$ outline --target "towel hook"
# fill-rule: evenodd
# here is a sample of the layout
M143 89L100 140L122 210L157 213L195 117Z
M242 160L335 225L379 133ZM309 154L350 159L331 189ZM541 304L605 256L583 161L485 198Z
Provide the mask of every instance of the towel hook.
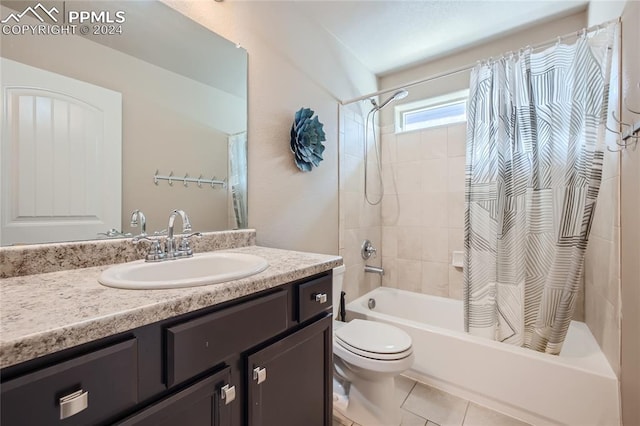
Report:
M613 111L612 110L611 115L616 122L621 125L630 126L630 124L624 122L617 118L616 115L615 111Z

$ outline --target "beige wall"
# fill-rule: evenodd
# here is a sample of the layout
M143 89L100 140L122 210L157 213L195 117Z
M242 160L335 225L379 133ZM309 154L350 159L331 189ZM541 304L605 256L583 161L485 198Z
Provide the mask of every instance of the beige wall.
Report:
M451 266L452 250L463 250L465 150L466 123L398 134L383 132L383 174L385 181L385 196L382 207L382 263L386 272L382 285L434 295L462 299L462 269Z
M350 301L380 285L382 280L379 275L364 272L364 265L381 266L381 204L371 205L366 202L364 196L364 125L365 119L355 105L340 108L340 254L343 258L346 267L344 285L347 301ZM369 127L368 177L369 199L373 202L379 199L380 187L376 166L371 127ZM379 252L375 257L365 261L361 255L361 245L368 238Z
M257 229L258 244L275 247L337 254L339 250L338 113L337 100L353 97L376 89L375 79L317 24L298 13L294 2L189 2L164 0L167 4L228 39L241 44L249 53L249 149L249 225ZM327 137L324 161L310 173L300 173L295 166L289 148L289 133L294 113L303 106L315 110L324 126ZM289 33L292 24L299 26ZM287 25L279 25L286 20Z
M583 28L587 25L587 12L583 11L569 16L544 23L512 33L500 38L425 64L379 78L380 89L390 88L469 65L481 60L499 56L511 50L515 51L528 45L534 45ZM441 95L468 88L470 71L466 71L413 87L409 89L409 96L402 101L409 102ZM381 115L381 126L384 127L393 123L393 108L386 108Z
M640 243L640 224L638 214L640 210L640 150L635 142L634 148L624 149L621 154L621 304L622 311L621 336L621 380L623 425L628 426L640 424ZM640 44L640 2L629 1L623 14L622 77L622 96L630 107L636 111L640 111L640 56L638 48ZM638 123L640 115L634 114L622 107L622 121Z

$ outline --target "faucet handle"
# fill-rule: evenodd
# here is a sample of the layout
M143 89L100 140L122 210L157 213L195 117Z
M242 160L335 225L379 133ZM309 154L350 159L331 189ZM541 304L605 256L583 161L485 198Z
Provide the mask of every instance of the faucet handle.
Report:
M164 260L165 256L166 256L162 248L161 242L161 238L157 237L151 237L146 235L141 234L133 238L132 241L133 244L138 244L141 242L147 242L151 243L145 258L147 262L152 262Z
M373 246L370 240L366 239L363 243L361 247L361 256L364 260L368 260L372 256L376 259L377 251Z
M158 242L159 244L159 239L157 238L151 237L146 234L141 234L132 238L132 243L134 244L138 244L141 242L147 242L154 243Z
M190 238L195 237L201 238L202 234L201 232L195 232L190 234L186 235L183 236L180 243L179 251L184 253L184 255L189 256L193 255L193 251L190 246Z
M183 235L182 237L184 241L184 239L189 239L193 237L198 237L198 238L202 237L202 233L200 232L194 232L192 233L187 235Z

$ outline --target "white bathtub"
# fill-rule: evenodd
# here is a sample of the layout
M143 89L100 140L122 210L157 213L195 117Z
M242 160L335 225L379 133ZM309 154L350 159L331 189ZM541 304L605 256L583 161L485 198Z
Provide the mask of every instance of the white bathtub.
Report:
M585 323L572 322L560 356L549 355L469 335L463 331L463 309L461 301L381 287L347 304L347 320L362 318L393 324L408 332L413 340L415 359L414 367L404 375L535 425L616 426L620 424L619 409L618 380ZM371 311L366 304L370 298L376 299L376 307Z

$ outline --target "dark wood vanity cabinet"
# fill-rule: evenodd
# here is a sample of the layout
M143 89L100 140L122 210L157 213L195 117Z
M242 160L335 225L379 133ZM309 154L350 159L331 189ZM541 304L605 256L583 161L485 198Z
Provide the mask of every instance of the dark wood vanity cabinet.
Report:
M248 424L254 426L324 426L331 419L332 373L332 365L331 356L326 356L327 352L331 353L332 335L332 316L328 314L323 318L304 328L252 354L248 358L246 375L250 380L248 391Z
M330 425L332 405L332 356L331 271L239 299L186 314L10 367L1 370L0 423L4 426L70 425L173 426L299 426Z
M231 405L235 400L235 396L231 397L228 393L229 389L233 389L231 382L230 368L226 367L221 371L211 375L143 409L122 421L116 422L118 426L226 426L232 425Z

